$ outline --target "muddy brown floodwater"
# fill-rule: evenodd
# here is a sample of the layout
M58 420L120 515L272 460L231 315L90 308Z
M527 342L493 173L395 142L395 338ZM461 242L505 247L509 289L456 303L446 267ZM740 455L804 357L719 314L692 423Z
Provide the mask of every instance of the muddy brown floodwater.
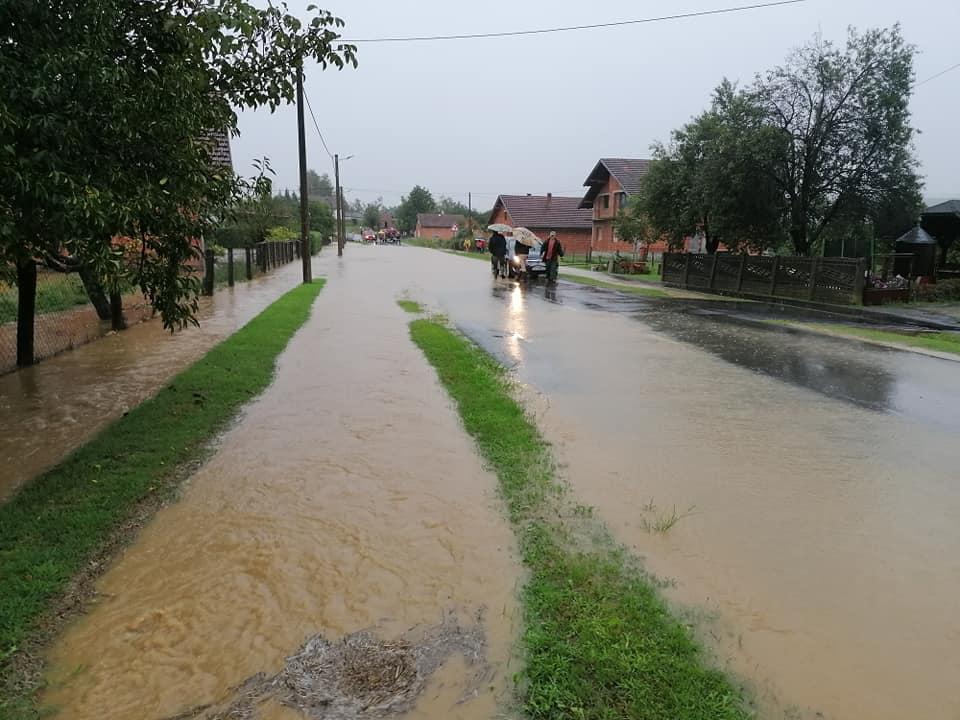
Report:
M660 575L676 582L666 595L692 612L721 665L746 678L755 690L763 718L828 718L836 720L960 719L960 451L960 363L847 342L792 335L689 314L681 309L562 283L556 290L492 281L482 263L415 249L387 259L468 334L514 368L519 380L528 384L540 425L552 439L573 491ZM650 530L673 515L683 516L666 534Z
M408 336L408 316L394 304L406 281L374 254L351 246L342 265L326 254L314 271L330 278L309 319L280 358L276 381L222 438L212 459L191 479L179 502L161 511L97 585L102 597L89 613L70 627L51 652L51 687L44 699L71 720L155 720L230 697L231 688L260 672L273 677L308 637L319 634L332 641L364 629L387 642L417 626L432 627L453 614L466 623L481 615L491 674L468 702L461 702L470 682L465 659L455 657L433 673L417 705L406 717L492 719L503 707L509 682L515 629L517 572L511 534L496 497L496 478L485 470L434 374ZM261 707L261 718L287 720L304 716L275 702Z
M158 391L169 378L193 362L218 342L241 326L296 283L301 266L292 263L260 278L228 288L219 288L213 298L202 298L198 315L201 325L172 334L163 330L159 318L139 324L119 333L112 334L40 362L33 367L0 376L0 503L26 481L54 464L88 440L107 424Z

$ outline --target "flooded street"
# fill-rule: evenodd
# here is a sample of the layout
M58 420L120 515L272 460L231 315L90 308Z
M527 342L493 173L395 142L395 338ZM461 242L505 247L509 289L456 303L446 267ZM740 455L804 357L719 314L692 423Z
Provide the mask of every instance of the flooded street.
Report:
M412 249L389 261L416 278L416 296L434 304L464 331L506 363L529 388L540 425L553 443L577 498L595 509L619 538L643 556L650 571L675 583L667 596L693 611L720 664L751 681L763 717L821 717L849 720L915 717L955 719L960 711L960 537L956 439L960 429L960 363L848 342L741 325L715 314L717 304L657 303L563 283L554 291L537 284L529 292L490 277L480 262ZM673 521L677 522L663 534L654 528Z
M280 358L277 380L223 437L213 458L190 480L179 502L161 511L98 584L102 600L53 648L49 702L63 708L62 718L166 718L227 697L231 688L260 672L271 676L314 633L333 641L368 628L383 641L454 619L483 628L488 665L478 671L457 655L438 668L408 718L492 718L507 710L518 622L519 567L491 474L485 470L431 369L407 336L407 319L394 302L403 292L448 316L456 325L513 369L578 501L587 504L660 577L671 582L665 594L691 616L719 665L748 680L763 718L896 719L907 717L955 720L960 714L960 509L956 441L960 427L960 363L837 339L793 334L740 321L749 305L637 299L563 282L555 289L492 280L485 264L425 249L349 246L343 266L326 253L314 272L330 276L309 320ZM38 397L61 391L68 406L96 405L119 415L123 387L152 382L131 343L117 394L108 383L71 393L55 373L35 379ZM263 718L289 720L303 716L272 701L262 706ZM38 366L38 372L106 343L107 339Z
M104 426L155 393L163 384L253 317L295 283L301 271L299 265L291 264L250 282L219 288L213 298L202 298L198 318L202 325L172 334L164 330L159 319L138 324L121 333L109 335L38 363L33 367L0 376L0 483L0 503L24 482L54 464L95 435Z
M52 687L45 698L71 720L158 719L224 700L231 688L257 673L276 674L307 637L319 633L331 640L365 629L388 641L414 628L435 626L452 616L462 623L479 623L485 638L488 667L478 679L458 656L438 668L409 717L487 719L503 711L512 672L511 655L515 640L518 573L511 534L496 496L496 478L485 470L432 371L408 337L407 317L395 302L406 280L376 256L351 247L343 271L329 252L316 265L314 274L330 276L307 321L280 358L277 380L223 437L214 456L189 482L179 502L161 511L97 585L103 597L90 613L72 625L52 651ZM261 717L277 720L304 717L274 701L261 706Z

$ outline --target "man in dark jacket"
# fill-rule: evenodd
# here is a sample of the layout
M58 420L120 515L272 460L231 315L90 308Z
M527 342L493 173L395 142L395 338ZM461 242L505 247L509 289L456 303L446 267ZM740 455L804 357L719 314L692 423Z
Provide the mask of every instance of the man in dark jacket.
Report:
M557 281L559 265L559 259L564 256L564 250L559 240L555 231L551 231L547 241L543 244L542 253L542 257L546 266L547 282L554 285Z
M491 254L491 259L493 274L499 277L506 276L506 264L507 244L505 236L496 231L491 236L488 243L488 248Z

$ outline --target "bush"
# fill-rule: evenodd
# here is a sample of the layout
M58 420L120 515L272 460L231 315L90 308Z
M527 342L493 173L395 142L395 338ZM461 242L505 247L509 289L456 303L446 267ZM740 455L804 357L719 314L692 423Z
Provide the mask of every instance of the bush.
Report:
M952 279L950 280L942 280L935 284L925 284L920 287L917 294L917 299L921 301L932 302L939 302L956 300L960 300L960 279Z

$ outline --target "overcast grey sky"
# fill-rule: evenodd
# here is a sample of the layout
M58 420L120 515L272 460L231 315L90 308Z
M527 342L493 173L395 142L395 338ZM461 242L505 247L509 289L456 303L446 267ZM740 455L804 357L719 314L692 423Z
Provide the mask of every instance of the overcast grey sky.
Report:
M339 71L307 67L307 92L331 151L356 157L340 164L348 197L396 203L415 183L464 201L472 190L475 206L489 209L498 193L580 194L583 181L599 157L649 157L649 147L706 107L712 89L725 77L746 83L757 73L782 62L789 50L821 31L825 38L842 42L849 24L862 28L902 24L906 38L920 49L915 71L920 81L959 62L960 1L954 0L809 0L802 4L670 22L512 38L395 44L360 44L358 68ZM305 18L305 7L313 1L346 20L345 38L487 32L606 22L751 4L749 0L607 0L602 4L559 0L327 0L291 0L291 11ZM922 131L916 144L929 198L960 197L960 72L960 68L917 88L912 103L914 125ZM276 172L275 187L295 189L297 182L296 111L290 106L273 113L261 111L241 115L241 137L233 142L235 168L247 175L253 158L268 156ZM308 115L308 164L319 172L333 172Z

